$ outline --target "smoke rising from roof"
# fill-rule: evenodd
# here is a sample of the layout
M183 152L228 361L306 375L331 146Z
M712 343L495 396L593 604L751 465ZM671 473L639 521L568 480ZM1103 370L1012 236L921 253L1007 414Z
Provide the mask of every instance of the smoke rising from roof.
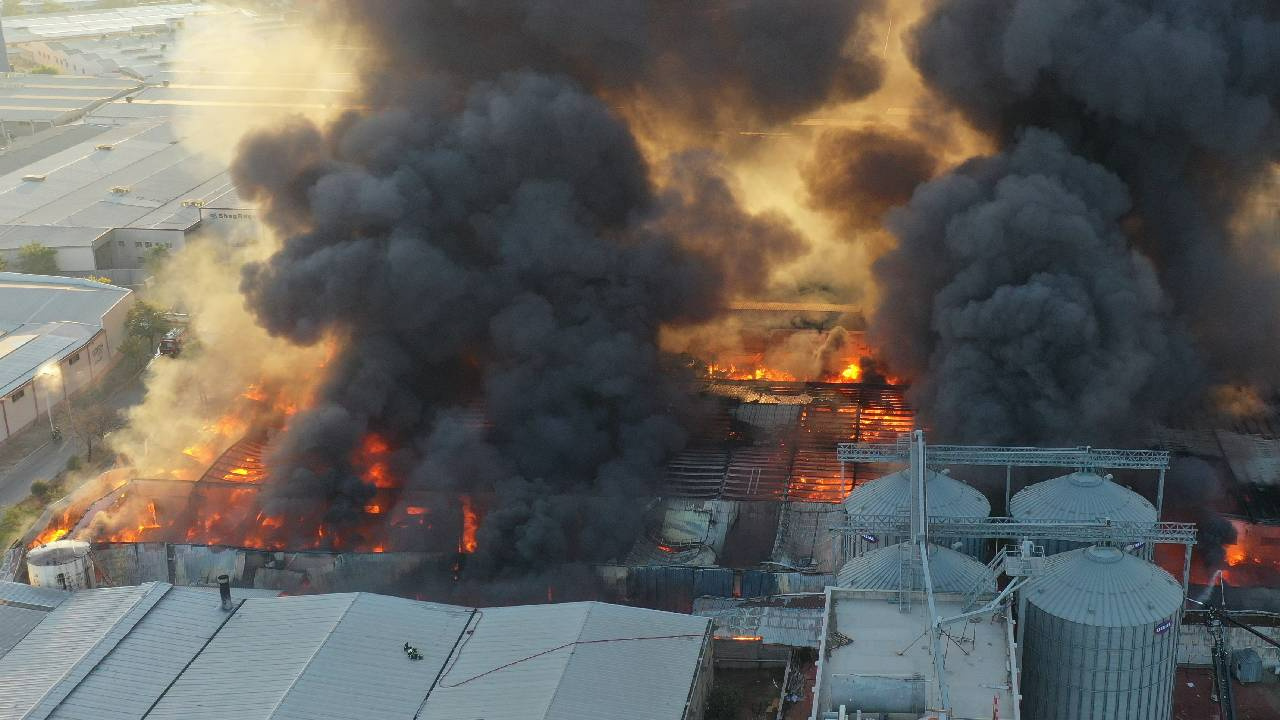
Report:
M1158 417L1172 395L1194 395L1209 382L1271 383L1280 380L1270 359L1280 347L1280 283L1276 253L1243 213L1280 156L1280 25L1274 3L1248 0L1217 2L1079 0L1075 2L942 0L915 26L908 41L913 60L930 87L1006 147L997 157L975 161L924 187L889 222L902 247L883 262L885 301L874 328L902 371L918 373L921 408L943 434L988 441L1085 441L1127 423L1135 428ZM908 262L941 261L913 267L922 277L904 277ZM1183 327L1196 351L1187 353Z
M316 406L293 421L274 461L276 508L327 507L330 522L355 516L372 492L350 467L360 437L374 431L398 448L391 463L413 489L443 489L489 496L469 574L622 556L641 531L637 496L651 490L667 458L682 446L690 401L656 345L659 330L710 320L733 292L758 292L771 265L802 252L805 242L782 215L744 212L717 156L698 150L646 163L628 127L600 97L657 99L686 119L714 109L773 121L875 83L873 62L849 54L847 42L862 9L838 2L686 4L517 2L407 2L342 4L383 55L371 73L366 108L324 126L300 120L245 138L232 172L242 195L257 202L283 242L278 254L244 269L242 288L250 309L269 332L305 344L337 336L339 348ZM482 406L485 422L469 421Z
M1031 129L1012 147L1000 155L972 160L954 172L920 187L908 205L890 213L888 225L900 244L874 266L887 294L872 323L875 342L894 369L917 377L912 393L937 427L959 440L1006 443L1032 437L1039 442L1082 441L1081 433L1120 433L1133 412L1165 405L1189 353L1165 310L1165 301L1149 261L1128 247L1119 222L1130 206L1123 183L1104 168L1071 154L1060 137Z

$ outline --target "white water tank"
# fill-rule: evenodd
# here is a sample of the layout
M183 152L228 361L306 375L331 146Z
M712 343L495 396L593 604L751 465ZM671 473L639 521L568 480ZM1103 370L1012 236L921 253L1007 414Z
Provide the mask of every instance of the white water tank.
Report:
M90 555L90 543L77 540L64 539L52 542L30 551L27 555L27 566L30 585L40 587L67 590L77 590L95 587L92 562Z

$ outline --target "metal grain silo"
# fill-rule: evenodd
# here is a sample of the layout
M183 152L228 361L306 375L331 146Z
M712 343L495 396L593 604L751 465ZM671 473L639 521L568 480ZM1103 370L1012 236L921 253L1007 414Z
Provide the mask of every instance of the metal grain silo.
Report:
M1171 716L1174 675L1183 597L1179 583L1161 568L1112 547L1091 547L1062 553L1049 564L1044 574L1029 581L1022 591L1020 604L1023 717L1027 720L1167 720Z
M928 547L932 584L935 591L945 593L967 593L981 585L984 593L995 593L997 584L995 575L986 565L965 554L932 544ZM903 562L901 553L910 553L912 549L908 543L901 543L887 547L873 550L850 560L837 572L837 585L862 590L897 590ZM922 567L916 564L913 588L923 588Z
M1093 472L1081 471L1031 485L1019 491L1009 501L1009 514L1017 521L1074 523L1099 521L1105 518L1115 522L1130 522L1153 526L1157 521L1157 512L1153 505L1140 495L1113 482L1108 478ZM1058 540L1043 540L1046 555L1084 547L1084 544ZM1141 555L1150 558L1151 546L1144 546Z
M857 526L856 515L901 515L910 512L911 484L910 471L904 470L882 477L855 488L843 503L853 525ZM943 473L926 471L925 493L929 517L958 518L982 518L990 515L990 503L980 491ZM866 534L854 535L849 557L857 557L879 548L905 541L906 536ZM970 538L959 541L959 551L976 558L983 559L987 540ZM953 547L958 539L935 535L929 539L934 543L946 547Z

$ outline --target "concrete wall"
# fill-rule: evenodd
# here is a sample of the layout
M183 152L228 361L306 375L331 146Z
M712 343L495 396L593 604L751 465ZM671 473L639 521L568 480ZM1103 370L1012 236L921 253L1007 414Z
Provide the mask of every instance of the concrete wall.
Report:
M1180 631L1177 661L1179 665L1212 665L1212 638L1206 625L1183 624ZM1240 628L1228 626L1227 630L1229 646L1234 650L1252 647L1269 653L1271 646L1250 633ZM1280 627L1254 627L1275 640L1280 640Z
M129 293L103 316L103 329L106 341L106 350L109 362L113 363L120 353L126 334L124 325L129 311L137 301L135 293Z
M107 255L105 248L110 247L110 264L105 267L100 265L98 269L117 268L128 268L133 269L142 268L147 253L155 247L165 247L171 252L176 252L185 246L185 231L170 229L131 228L115 228L107 235L104 250L100 254L104 259Z
M87 246L64 246L51 248L55 251L57 268L61 271L68 272L89 273L97 269L98 264L94 248ZM20 261L20 249L15 248L11 249L0 250L0 256L6 260L10 269L16 269Z

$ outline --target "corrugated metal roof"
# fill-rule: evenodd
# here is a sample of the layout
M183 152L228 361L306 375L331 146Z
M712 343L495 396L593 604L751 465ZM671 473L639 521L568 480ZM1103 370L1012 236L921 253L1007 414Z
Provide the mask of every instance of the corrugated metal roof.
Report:
M69 596L0 661L0 719L108 720L182 718L325 720L412 718L422 708L422 717L503 719L628 717L673 720L681 717L698 670L708 619L595 603L474 610L370 594L325 595L245 600L231 615L220 610L216 590L156 584L82 591ZM415 662L404 654L405 642L418 648L425 658ZM599 691L602 680L611 683L607 693ZM232 590L237 599L251 592Z
M981 492L962 482L942 473L929 471L925 484L929 516L964 518L973 517L987 517L990 513L990 504ZM849 515L870 514L895 514L909 512L911 490L909 473L903 470L885 476L855 488L844 501L844 506Z
M900 552L911 550L905 542L871 551L848 561L837 574L837 581L840 587L868 590L893 590L898 589L901 563ZM985 584L988 592L995 592L996 578L987 566L967 555L944 547L929 545L930 568L933 587L937 592L962 593L970 591L979 583ZM914 588L923 588L922 567L916 566Z
M104 315L131 293L126 289L81 279L0 272L0 395L8 394L30 381L40 367L73 353L102 328Z
M693 615L711 618L714 625L714 634L716 638L759 637L763 643L798 647L819 647L824 614L821 602L812 607L792 607L785 604L725 598L697 598L694 603Z
M0 660L0 720L43 718L95 666L167 591L168 585L147 584L76 593L64 601Z
M342 594L247 600L154 708L148 718L238 718L292 718L314 720L326 718L412 718L471 613L461 608L366 594ZM408 659L402 649L405 642L419 648L425 657L417 663Z
M68 592L57 590L33 587L22 583L0 582L0 657L2 657L44 619L48 613L69 596Z
M482 717L488 720L531 720L544 717L559 720L594 720L607 717L669 719L682 718L710 620L704 618L596 603L566 604L484 609L460 649L458 658L441 678L419 716L424 720L453 720ZM600 685L607 678L607 689Z
M1111 547L1090 547L1059 554L1047 566L1046 572L1028 582L1023 591L1026 599L1044 611L1062 619L1085 625L1120 627L1157 623L1174 615L1183 603L1181 586L1171 575L1155 565Z
M127 289L82 279L33 275L10 272L0 272L0 321L22 324L35 324L53 322L72 322L101 327L103 316L131 292Z
M1153 505L1140 495L1116 484L1095 473L1077 472L1028 486L1014 494L1010 501L1010 513L1013 518L1021 520L1046 520L1066 522L1090 522L1106 517L1114 521L1155 523L1157 514Z
M172 587L168 591L116 646L48 716L57 720L127 720L141 718L229 616L221 608L217 589Z
M55 589L36 587L24 583L10 582L0 582L0 604L17 604L34 606L49 610L54 609L70 596L69 592Z
M38 226L53 225L95 227L176 227L175 218L186 218L188 227L199 219L198 207L182 208L182 200L206 200L225 193L225 166L199 155L183 143L170 123L157 120L133 122L108 130L87 141L68 146L50 145L51 154L30 158L30 162L17 168L5 163L6 172L0 175L0 223ZM39 181L30 180L31 175L41 177Z

